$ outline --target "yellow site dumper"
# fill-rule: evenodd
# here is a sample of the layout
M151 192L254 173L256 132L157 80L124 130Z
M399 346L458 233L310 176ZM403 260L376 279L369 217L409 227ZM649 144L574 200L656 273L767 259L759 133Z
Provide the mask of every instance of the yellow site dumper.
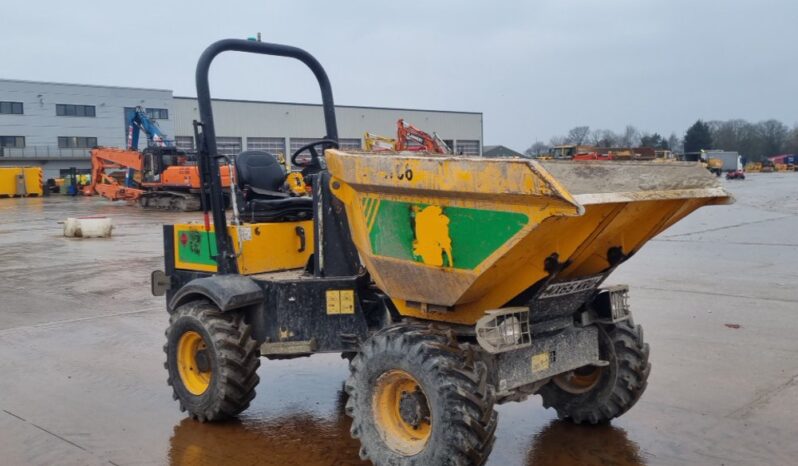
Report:
M43 193L43 176L41 167L0 167L0 197L35 196L41 196Z
M226 39L209 46L197 65L199 155L205 223L164 225L165 270L152 272L152 292L165 297L169 320L165 346L168 381L181 408L202 422L232 418L248 407L255 394L261 358L282 359L337 352L350 361L346 411L352 418L351 434L361 442L360 456L378 465L483 464L491 451L497 422L496 404L538 395L563 418L578 423L604 423L623 414L643 395L650 370L649 350L640 327L633 323L625 285L601 286L610 274L655 236L699 207L732 202L714 176L697 163L490 159L394 152L366 153L340 150L331 88L323 68L309 53L291 46ZM208 81L209 65L218 54L230 50L297 58L309 67L321 86L326 137L296 150L291 160L302 172L288 174L273 153L248 151L236 157L229 220L218 166L225 157L218 155ZM299 176L311 195L298 195L289 188Z

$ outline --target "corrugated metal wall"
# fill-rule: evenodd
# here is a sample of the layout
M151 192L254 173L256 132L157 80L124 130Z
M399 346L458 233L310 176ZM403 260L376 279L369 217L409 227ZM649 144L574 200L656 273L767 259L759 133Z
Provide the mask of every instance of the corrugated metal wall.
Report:
M240 137L245 148L247 138L321 138L325 133L321 105L223 100L214 100L213 106L217 137ZM428 133L437 132L442 139L455 141L456 147L480 149L482 145L482 113L452 112L337 106L336 111L340 139L362 139L363 133L368 132L392 137L396 136L396 120L402 118ZM174 97L176 136L189 136L193 134L192 121L198 118L197 102L195 98Z

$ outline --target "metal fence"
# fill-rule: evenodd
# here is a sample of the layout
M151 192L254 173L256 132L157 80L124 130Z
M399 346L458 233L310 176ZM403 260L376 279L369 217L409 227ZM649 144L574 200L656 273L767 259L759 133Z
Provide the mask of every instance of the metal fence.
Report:
M61 148L53 146L27 146L23 148L0 147L0 158L4 159L39 160L56 160L60 159L75 160L86 160L90 159L90 148Z

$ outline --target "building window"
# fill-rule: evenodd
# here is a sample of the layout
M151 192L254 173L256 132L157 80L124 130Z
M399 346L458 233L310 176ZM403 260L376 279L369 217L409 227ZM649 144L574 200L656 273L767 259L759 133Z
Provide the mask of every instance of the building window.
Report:
M480 147L479 140L457 140L455 153L459 155L480 155Z
M285 138L279 137L247 137L247 150L264 151L275 155L277 154L281 154L285 155Z
M343 150L362 150L361 139L357 138L339 138L339 148Z
M175 144L178 149L185 151L190 152L194 150L194 140L193 136L175 136Z
M150 119L162 119L164 120L169 118L168 113L168 109L158 108L146 108L145 112Z
M58 137L58 148L91 148L97 146L97 137Z
M216 137L217 149L218 155L223 155L234 156L240 153L242 149L242 137Z
M290 138L289 145L290 148L288 156L289 158L300 148L314 141L321 139L322 138L300 138ZM305 151L301 159L306 157L310 158L310 151ZM292 164L293 169L298 167ZM318 147L315 148L318 150Z
M303 146L308 144L314 141L321 139L322 138L300 138L290 138L290 152L289 156L294 154L294 152Z
M89 105L60 104L59 104L56 104L56 116L95 117L96 115L96 111L95 106Z
M2 101L0 104L0 114L23 114L23 103L19 102Z
M0 136L0 148L25 148L25 136Z

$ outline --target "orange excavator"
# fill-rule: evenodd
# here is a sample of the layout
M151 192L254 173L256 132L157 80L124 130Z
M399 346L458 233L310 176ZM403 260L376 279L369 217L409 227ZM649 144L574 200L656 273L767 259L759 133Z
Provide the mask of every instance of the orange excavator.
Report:
M91 150L92 171L91 176L91 184L84 188L84 194L89 195L96 193L110 200L124 200L138 203L141 207L159 209L187 211L200 210L201 206L199 194L201 185L198 167L188 163L186 154L172 147L159 147L147 148L143 152L113 148L99 147ZM223 187L229 188L230 180L228 165L220 167ZM113 171L125 173L122 180L120 176L113 176Z
M406 122L402 119L397 120L397 130L396 151L422 151L430 153L445 154L453 153L446 143L435 133L431 135Z
M195 211L201 208L200 194L201 183L198 166L189 162L186 153L178 149L166 140L155 122L149 119L144 110L138 107L128 121L129 132L127 149L98 147L91 150L91 162L92 166L91 183L83 189L83 195L92 195L96 193L110 200L123 200L136 203L145 208L187 211ZM230 188L230 166L220 166L223 187ZM139 131L144 131L148 140L148 147L141 152L137 150Z

